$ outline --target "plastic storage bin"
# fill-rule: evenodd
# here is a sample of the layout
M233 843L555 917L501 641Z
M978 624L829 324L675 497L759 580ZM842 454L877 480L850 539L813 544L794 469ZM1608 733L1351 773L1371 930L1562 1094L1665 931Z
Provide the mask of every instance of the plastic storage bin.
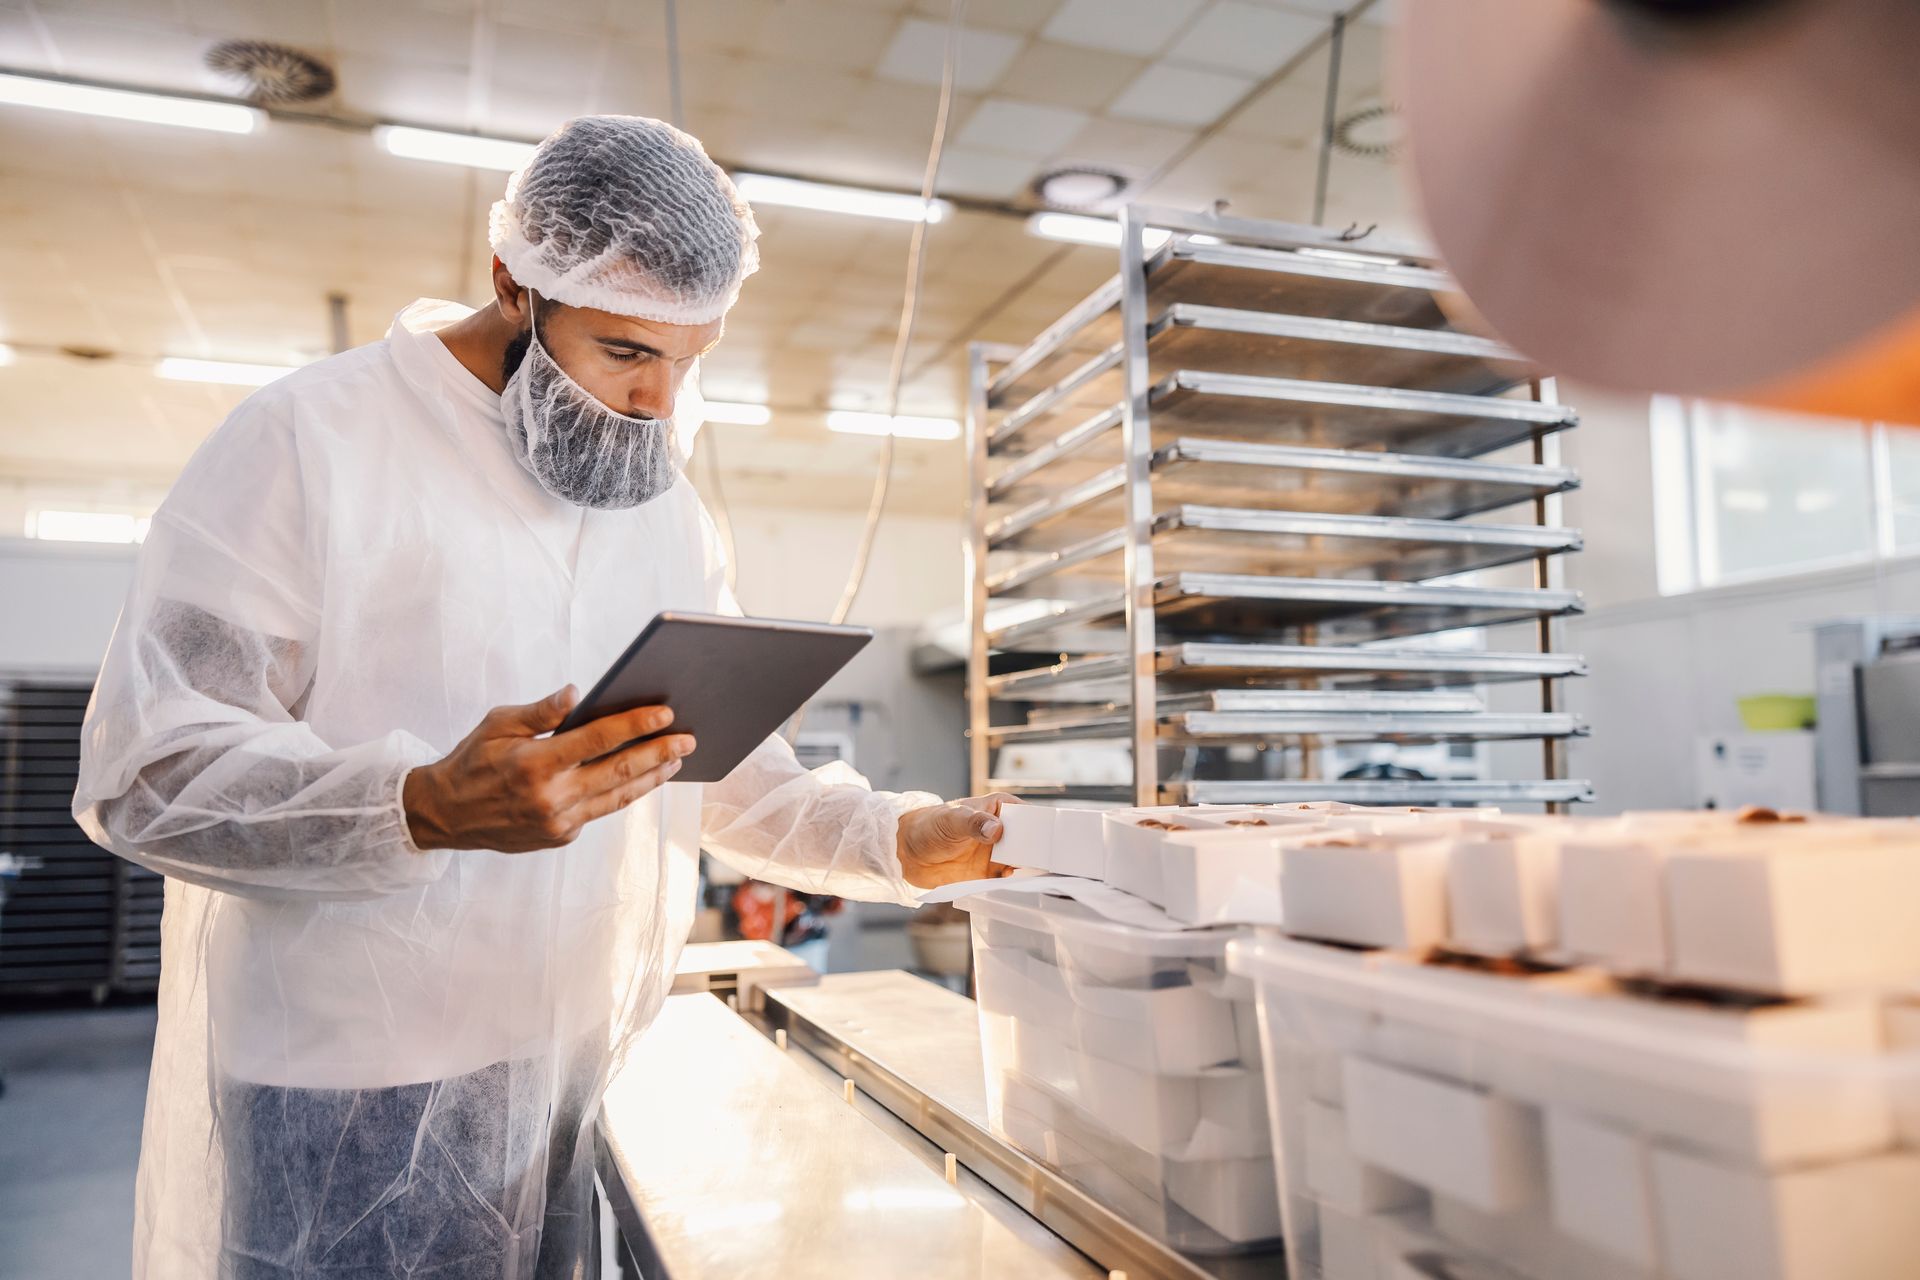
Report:
M1511 963L1420 962L1404 955L1342 948L1260 934L1230 944L1229 970L1256 983L1290 1275L1335 1280L1437 1275L1565 1280L1895 1280L1920 1274L1920 1147L1905 1120L1920 1094L1920 1051L1907 1004L1881 997L1818 1002L1699 995L1623 984L1595 970L1537 970Z
M1267 1134L1266 1097L1252 984L1226 973L1224 954L1233 930L1155 931L1118 924L1067 898L1001 889L959 902L971 914L990 1121L995 1134L1056 1170L1111 1209L1183 1252L1218 1255L1270 1244L1282 1234L1275 1166Z

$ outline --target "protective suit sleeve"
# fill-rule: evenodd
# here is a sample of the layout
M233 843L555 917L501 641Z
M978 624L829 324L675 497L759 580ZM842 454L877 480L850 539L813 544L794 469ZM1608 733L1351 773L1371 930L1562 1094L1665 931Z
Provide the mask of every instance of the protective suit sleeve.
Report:
M777 735L766 740L721 782L705 785L702 809L702 847L746 876L805 892L918 906L917 891L904 879L897 852L899 817L910 810L942 803L939 797L925 792L874 792L859 774L840 761L810 772L801 765L789 744ZM740 617L743 612L726 583L725 554L717 531L703 506L700 510L709 597L713 611Z
M856 899L918 905L917 892L904 880L898 858L897 833L901 813L942 802L932 794L874 792L852 768L837 762L812 771L804 769L785 740L775 735L766 740L721 782L705 786L702 813L703 847L746 876L801 891Z
M445 871L450 852L421 853L412 844L399 794L408 769L439 757L427 743L402 732L342 748L326 742L298 717L315 672L318 615L297 468L272 445L229 436L245 407L204 448L154 521L85 719L74 817L97 843L141 865L204 887L255 898L368 898L430 881ZM244 542L225 536L231 523L245 525Z

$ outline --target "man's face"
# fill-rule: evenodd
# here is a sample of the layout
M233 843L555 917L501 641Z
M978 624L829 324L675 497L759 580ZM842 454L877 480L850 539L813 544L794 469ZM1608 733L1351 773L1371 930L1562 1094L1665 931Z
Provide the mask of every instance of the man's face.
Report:
M569 307L541 298L537 318L541 343L571 378L610 409L631 416L654 419L670 418L681 386L694 361L717 345L723 329L722 319L694 327L640 320L594 309ZM524 330L508 344L503 373L510 379L529 346L529 331ZM523 321L530 296L522 290L519 295Z

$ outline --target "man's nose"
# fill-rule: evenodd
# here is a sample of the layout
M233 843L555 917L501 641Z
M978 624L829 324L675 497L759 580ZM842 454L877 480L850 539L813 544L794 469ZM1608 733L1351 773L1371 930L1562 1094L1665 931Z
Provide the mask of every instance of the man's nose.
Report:
M675 381L667 371L663 370L656 375L652 370L636 380L629 390L628 411L633 416L658 419L671 417L675 402Z

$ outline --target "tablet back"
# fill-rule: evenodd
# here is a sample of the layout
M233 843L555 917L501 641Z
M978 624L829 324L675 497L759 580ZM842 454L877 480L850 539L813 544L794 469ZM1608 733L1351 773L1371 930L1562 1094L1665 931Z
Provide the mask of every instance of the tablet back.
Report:
M873 637L869 629L814 623L666 612L656 616L561 725L560 733L603 716L649 704L666 704L676 715L666 733L691 733L698 739L695 751L685 759L674 782L718 782L801 707Z

